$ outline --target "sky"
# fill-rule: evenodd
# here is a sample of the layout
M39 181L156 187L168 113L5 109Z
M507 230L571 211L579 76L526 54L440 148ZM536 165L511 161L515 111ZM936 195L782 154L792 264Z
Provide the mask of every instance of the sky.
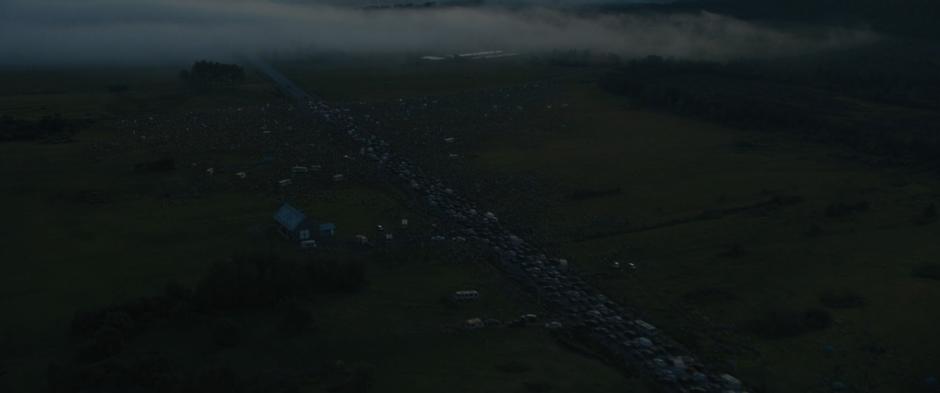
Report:
M654 55L711 60L795 55L860 44L878 39L874 34L863 30L829 29L783 30L706 12L673 15L577 15L556 9L533 6L509 9L496 7L443 7L426 10L396 11L371 11L307 1L283 0L0 0L0 65L30 65L181 62L199 58L220 58L267 53L299 53L340 50L355 53L401 53L446 54L484 50L501 50L521 52L580 49L629 57Z

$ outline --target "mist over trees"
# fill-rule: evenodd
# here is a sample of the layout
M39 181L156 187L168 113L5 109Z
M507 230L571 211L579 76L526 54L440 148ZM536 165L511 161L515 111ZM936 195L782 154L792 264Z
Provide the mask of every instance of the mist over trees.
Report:
M748 19L786 21L804 24L819 24L860 25L869 26L881 32L922 37L940 37L940 26L935 22L940 12L940 2L932 0L774 0L681 0L667 6L676 9L700 8Z
M787 27L755 23L714 13L703 13L701 7L653 14L637 12L579 12L544 4L517 7L465 6L366 11L355 7L330 5L319 2L284 2L248 0L231 3L219 1L143 0L123 2L100 0L69 2L49 0L7 0L0 12L0 37L14 37L0 40L0 65L21 66L93 64L169 64L202 56L223 59L233 55L310 52L449 54L493 50L533 53L572 49L614 53L627 57L654 55L702 59L722 59L800 54L865 43L877 38L865 29L824 28L811 34Z

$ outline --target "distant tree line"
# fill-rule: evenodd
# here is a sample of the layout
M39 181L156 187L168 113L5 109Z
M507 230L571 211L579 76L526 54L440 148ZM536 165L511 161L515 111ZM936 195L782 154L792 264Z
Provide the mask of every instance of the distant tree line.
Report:
M603 88L615 94L627 96L640 105L743 128L797 132L804 137L825 143L848 147L898 160L918 160L940 165L940 116L936 110L922 110L928 108L940 108L940 93L929 87L940 84L940 68L922 67L903 68L903 61L879 67L871 72L859 72L848 62L821 62L813 67L814 59L790 64L794 60L717 62L690 61L650 57L625 63L606 75L600 83ZM874 105L864 106L846 96L871 101ZM907 108L899 111L895 107Z
M940 37L940 28L935 21L940 12L940 2L933 0L894 0L890 1L878 0L765 0L761 1L741 0L732 1L720 0L729 5L717 9L744 17L757 17L770 20L784 20L819 23L869 26L878 31L920 37Z
M236 64L227 64L205 60L201 60L194 63L191 68L180 72L180 78L186 83L194 87L203 89L218 86L234 85L242 82L246 79L244 68Z
M940 14L940 2L932 0L727 0L685 0L672 2L636 5L629 3L613 3L599 7L602 11L613 12L629 11L634 12L646 10L665 13L706 11L734 16L738 18L780 23L819 24L854 27L861 26L894 35L902 35L926 38L935 38L940 36L940 26L936 22L936 16Z
M46 140L52 138L70 139L82 126L87 125L87 121L67 119L58 114L46 115L36 120L19 118L8 115L4 115L0 116L0 142L19 141L27 141Z
M576 49L560 50L557 49L533 58L538 62L554 66L569 67L606 66L618 65L622 62L621 58L617 54L592 52L591 50L582 49L580 50Z
M369 5L363 7L362 10L378 10L401 9L413 9L432 8L437 6L439 4L435 1L428 1L426 2L421 2L417 3L413 2L402 3Z

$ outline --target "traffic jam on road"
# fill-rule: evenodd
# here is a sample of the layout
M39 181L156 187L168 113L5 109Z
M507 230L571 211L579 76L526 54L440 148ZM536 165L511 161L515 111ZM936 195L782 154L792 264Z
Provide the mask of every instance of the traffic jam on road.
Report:
M686 392L745 392L742 383L732 375L712 372L689 355L687 351L656 328L592 288L562 259L549 257L537 247L515 235L503 225L495 214L478 208L441 180L425 174L419 167L392 152L387 142L361 128L359 123L349 111L312 98L270 66L258 67L287 95L301 102L304 107L360 146L360 154L375 163L379 171L388 178L394 179L419 197L427 209L441 219L452 232L452 236L438 238L473 242L489 248L497 255L498 267L537 296L553 318L545 324L546 328L559 330L568 329L574 330L623 366L643 368L665 391Z

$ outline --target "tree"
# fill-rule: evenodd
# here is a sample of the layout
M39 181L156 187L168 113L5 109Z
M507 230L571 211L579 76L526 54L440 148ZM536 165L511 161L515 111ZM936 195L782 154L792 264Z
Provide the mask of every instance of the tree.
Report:
M226 64L203 60L194 63L189 70L182 70L179 75L182 80L192 86L197 88L204 89L218 86L233 85L245 81L245 73L243 67L236 64Z
M288 307L283 316L280 325L280 331L288 337L294 337L311 328L313 324L313 315L308 309L297 303L291 303Z
M211 330L212 340L215 345L220 348L230 348L236 346L240 341L241 335L239 327L231 320L226 318L221 318L216 320L212 323Z

